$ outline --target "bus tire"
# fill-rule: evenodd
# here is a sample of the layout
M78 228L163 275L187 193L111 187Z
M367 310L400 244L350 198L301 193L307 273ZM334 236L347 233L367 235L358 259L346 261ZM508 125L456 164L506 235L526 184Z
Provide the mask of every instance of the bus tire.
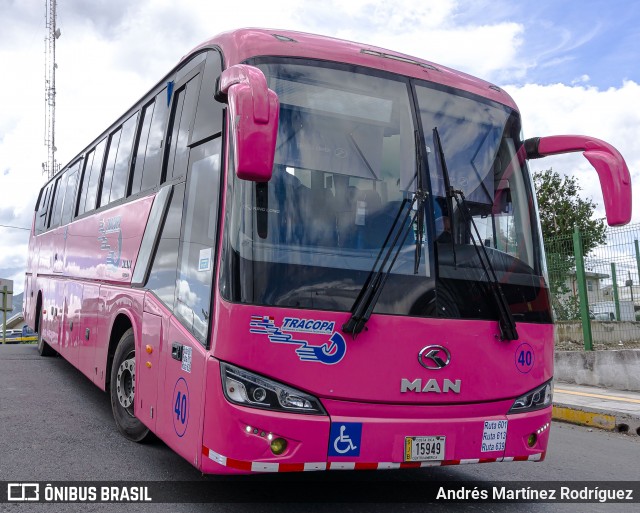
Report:
M40 356L47 357L56 356L56 351L43 339L42 332L42 326L40 325L38 330L38 334L37 347Z
M134 415L135 371L135 340L132 327L124 333L119 342L114 355L110 383L110 396L114 420L119 431L128 439L135 442L141 442L149 435L149 429Z

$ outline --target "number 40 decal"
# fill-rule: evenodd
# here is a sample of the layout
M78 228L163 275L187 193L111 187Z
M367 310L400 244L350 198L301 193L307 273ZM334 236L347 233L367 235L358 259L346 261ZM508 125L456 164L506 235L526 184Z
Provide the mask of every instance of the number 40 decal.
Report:
M174 429L178 437L182 437L185 433L187 428L189 416L189 393L187 383L184 378L180 377L177 381L174 389L172 405L173 405L173 412L172 416Z
M515 358L515 363L516 367L520 372L524 373L528 373L533 367L535 359L534 349L527 343L523 343L516 349Z

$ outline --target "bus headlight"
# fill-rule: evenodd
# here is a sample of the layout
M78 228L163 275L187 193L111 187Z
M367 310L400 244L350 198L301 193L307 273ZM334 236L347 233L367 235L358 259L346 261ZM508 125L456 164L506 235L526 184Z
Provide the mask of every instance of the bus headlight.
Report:
M552 404L552 383L551 380L523 395L517 398L508 412L508 414L529 412L545 408Z
M230 402L246 406L271 410L320 415L327 415L319 400L313 396L262 376L229 364L221 362L222 383L225 396Z

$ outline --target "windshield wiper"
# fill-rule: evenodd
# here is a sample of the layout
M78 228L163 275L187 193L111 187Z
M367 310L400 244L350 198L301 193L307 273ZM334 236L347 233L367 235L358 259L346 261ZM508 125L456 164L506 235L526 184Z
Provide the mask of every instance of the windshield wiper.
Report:
M475 233L471 232L471 239L490 286L491 291L497 305L499 316L500 335L502 340L515 340L519 339L515 321L485 246L481 242L481 237L477 226L469 209L463 191L454 189L450 184L450 180L443 149L437 127L433 129L434 142L445 182L447 200L450 206L451 224L453 230L454 223L452 217L453 211L451 207L454 200L465 221L471 225Z
M352 315L342 328L345 333L351 333L354 337L362 331L371 315L390 273L415 222L423 211L427 192L422 188L423 180L422 154L416 130L417 183L416 189L410 202L407 198L403 198L399 209L382 245L372 268L351 309ZM422 236L421 232L420 235L416 235L415 263L414 267L416 275L421 253ZM400 239L404 228L410 218L408 225L401 240ZM422 223L418 220L417 229L422 229ZM387 245L395 232L395 236L388 248ZM384 252L387 248L382 262L378 265ZM406 207L410 203L403 217L403 211ZM402 222L398 222L402 216Z

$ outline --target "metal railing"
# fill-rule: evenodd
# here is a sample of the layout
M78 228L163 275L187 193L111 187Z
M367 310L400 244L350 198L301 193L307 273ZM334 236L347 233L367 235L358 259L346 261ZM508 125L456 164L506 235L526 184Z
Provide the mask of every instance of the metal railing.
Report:
M577 231L570 237L557 237L544 241L549 275L549 283L556 326L556 348L563 350L580 349L591 350L640 348L640 224L607 229L605 244L590 248L585 247L584 236Z

